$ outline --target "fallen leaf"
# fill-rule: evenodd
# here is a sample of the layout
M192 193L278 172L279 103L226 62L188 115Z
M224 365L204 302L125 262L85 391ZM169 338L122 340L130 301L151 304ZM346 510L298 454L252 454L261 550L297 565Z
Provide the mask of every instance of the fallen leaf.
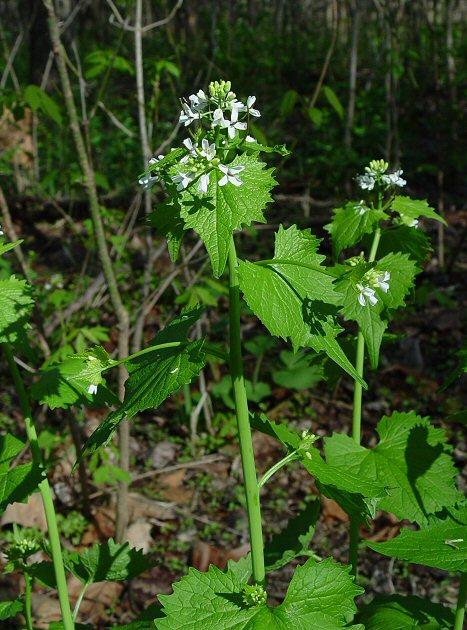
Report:
M13 503L8 505L0 520L0 525L2 526L7 524L14 523L24 527L31 527L36 528L43 532L47 532L47 524L41 496L39 493L34 493L29 498L27 503Z

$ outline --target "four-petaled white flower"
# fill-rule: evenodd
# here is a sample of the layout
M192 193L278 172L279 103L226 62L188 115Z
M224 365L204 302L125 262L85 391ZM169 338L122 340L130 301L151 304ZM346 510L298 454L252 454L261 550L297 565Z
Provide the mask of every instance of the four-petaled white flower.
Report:
M194 174L183 171L180 172L173 176L172 175L172 180L176 185L178 191L181 191L188 187L188 185L194 180Z
M259 110L253 108L253 106L256 100L256 96L249 96L247 100L246 107L246 109L249 115L256 117L260 117L261 115L259 111Z
M365 173L365 174L357 176L356 179L357 183L361 189L366 190L373 190L376 181L375 176L371 173Z
M197 155L196 150L196 148L191 139L192 138L188 138L184 140L183 143L186 148L192 156L196 156Z
M385 293L387 293L389 288L389 281L391 276L390 272L386 271L384 271L377 276L376 281L380 289Z
M364 200L361 200L359 203L354 206L354 210L356 211L358 215L363 216L365 213L369 211L369 207L365 204Z
M404 187L407 183L406 180L402 178L403 170L399 169L393 173L382 175L382 180L388 185L392 185L400 187Z
M378 301L375 295L375 291L371 288L363 285L359 283L355 286L359 290L358 301L361 306L366 306L367 300L373 307Z
M159 179L160 178L156 175L150 176L152 175L143 175L138 181L138 183L146 189L150 189Z
M240 173L246 168L242 165L232 166L227 166L220 164L219 169L224 175L219 181L219 186L223 186L227 184L227 183L231 183L236 186L241 186L242 182L238 175Z
M153 157L149 160L149 165L152 165L156 163L164 158L164 156L165 155L161 154L160 155Z
M247 123L245 122L238 121L238 109L233 109L231 113L231 119L229 120L224 118L222 122L220 123L222 127L227 129L228 135L232 140L235 136L238 130L247 130Z
M97 385L94 384L90 384L87 391L88 391L89 394L94 395L97 393L97 389L98 389Z
M212 123L211 124L213 128L217 126L221 126L220 127L224 126L225 119L224 118L223 110L219 108L218 108L214 110L213 115Z
M195 120L200 119L200 113L194 112L188 104L182 101L182 110L179 118L179 122L185 126L189 125Z
M215 158L216 154L216 147L214 143L209 144L209 141L205 138L202 139L201 146L200 155L209 161L211 161Z
M204 91L200 89L197 93L189 96L190 104L190 108L195 112L201 112L205 110L208 105L209 100Z

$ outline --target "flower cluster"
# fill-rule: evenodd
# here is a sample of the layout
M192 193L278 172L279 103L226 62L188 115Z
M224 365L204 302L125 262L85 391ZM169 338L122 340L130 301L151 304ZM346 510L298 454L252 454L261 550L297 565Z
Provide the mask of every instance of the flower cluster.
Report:
M384 188L387 188L391 186L404 187L407 183L405 179L402 178L403 170L399 169L392 173L387 173L387 171L389 164L383 160L373 160L365 169L365 173L356 177L357 183L361 189L371 191L377 186Z
M382 272L372 269L363 276L361 283L357 283L356 287L358 291L358 301L361 306L366 306L367 302L372 306L376 304L378 300L375 293L375 289L379 289L386 293L388 292L389 288L390 272L386 271Z
M312 455L311 454L311 449L313 448L314 444L319 438L319 437L312 433L306 430L304 430L301 435L301 441L297 449L297 453L298 452L304 453L307 458L311 459Z
M187 127L197 120L199 128L188 138L183 141L184 156L176 162L170 160L170 167L164 169L167 160L158 167L158 163L165 157L161 155L150 159L151 173L141 177L138 182L146 189L151 188L157 181L163 181L169 185L175 185L177 191L181 192L197 181L197 191L201 194L207 194L212 172L218 171L217 183L220 187L229 184L239 187L243 183L240 174L246 168L242 165L231 165L230 149L236 149L242 142L251 143L255 139L248 135L240 136L241 132L247 131L249 117L260 117L260 112L254 108L256 96L249 96L245 103L238 100L235 93L231 91L231 83L224 81L210 83L207 95L202 89L181 101L182 107L179 118L179 123Z
M267 600L267 594L263 586L259 584L255 584L251 585L246 584L242 590L243 600L244 604L248 607L254 607L266 604Z

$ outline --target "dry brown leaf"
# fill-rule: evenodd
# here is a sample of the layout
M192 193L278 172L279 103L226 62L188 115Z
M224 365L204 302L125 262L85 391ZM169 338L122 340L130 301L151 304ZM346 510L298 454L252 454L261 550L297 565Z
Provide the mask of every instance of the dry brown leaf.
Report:
M151 536L152 524L146 520L139 519L128 527L125 537L131 547L137 549L141 549L144 553L148 553L153 545L153 541Z
M321 499L322 505L322 513L325 519L336 520L342 522L348 522L349 518L347 514L335 501L324 496L323 495Z
M250 547L247 543L237 548L229 550L221 549L212 546L202 541L196 541L193 549L192 560L193 566L199 570L204 572L207 571L211 564L223 569L227 566L227 562L230 560L238 561L248 553L250 549Z

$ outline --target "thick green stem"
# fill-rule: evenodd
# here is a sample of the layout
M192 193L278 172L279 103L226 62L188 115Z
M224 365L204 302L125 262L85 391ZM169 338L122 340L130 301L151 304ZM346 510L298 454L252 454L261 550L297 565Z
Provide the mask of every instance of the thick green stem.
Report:
M249 525L253 578L256 583L263 584L265 580L263 541L260 502L249 415L248 404L244 380L241 347L240 318L240 297L237 268L238 264L234 241L232 237L229 253L229 286L230 306L229 310L230 324L230 369L234 394L238 431Z
M361 438L362 397L362 383L356 380L354 384L353 410L352 421L352 437L357 444L360 444ZM352 572L355 577L357 573L359 536L359 520L352 519L350 524L349 537L349 562L352 567ZM359 330L357 337L357 343L355 368L359 377L363 380L364 367L365 345L363 333ZM381 236L381 229L378 227L374 234L369 256L369 262L374 262Z
M464 625L463 625L465 613L466 604L467 600L467 573L461 573L461 579L459 588L458 599L456 609L454 626L454 630L463 630Z
M33 630L32 607L31 594L32 596L32 581L31 577L27 571L24 572L25 587L25 591L24 612L26 626L27 630Z
M46 474L29 403L22 378L15 362L11 348L8 344L2 344L13 378L23 414L27 436L30 446L34 463L43 471L44 477L39 486L46 518L51 552L56 580L64 630L73 630L74 626L68 596L67 586L56 516L51 489Z

